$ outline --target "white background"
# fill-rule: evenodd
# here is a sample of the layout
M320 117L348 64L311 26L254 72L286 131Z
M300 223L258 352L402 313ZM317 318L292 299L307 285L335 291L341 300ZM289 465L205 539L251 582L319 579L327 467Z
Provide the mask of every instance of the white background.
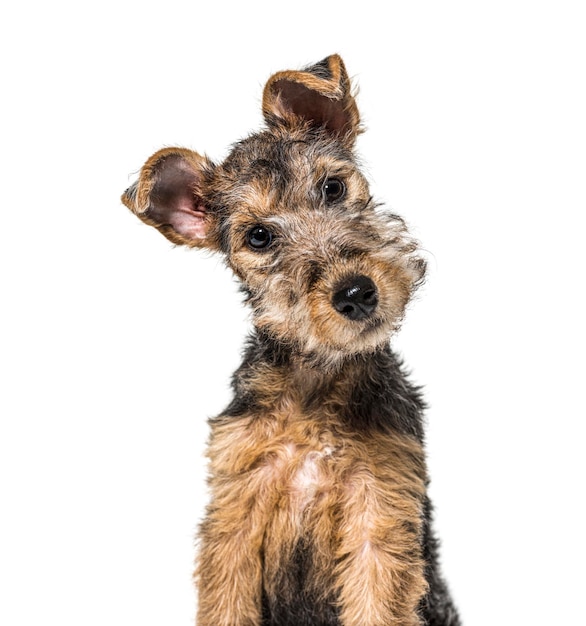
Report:
M260 100L264 82L273 71L296 68L338 51L360 87L359 104L368 131L358 142L375 195L406 218L430 258L430 276L395 343L429 398L428 453L445 571L467 626L586 624L583 608L585 543L584 538L584 215L586 208L586 23L582 3L565 1L383 2L202 3L197 1L72 3L55 1L14 3L0 14L1 79L0 248L1 261L0 622L6 625L191 625L195 602L191 584L194 532L204 504L206 419L226 406L230 373L236 367L248 322L234 283L219 259L176 248L129 213L118 200L148 155L164 145L185 145L221 160L230 144L261 125Z

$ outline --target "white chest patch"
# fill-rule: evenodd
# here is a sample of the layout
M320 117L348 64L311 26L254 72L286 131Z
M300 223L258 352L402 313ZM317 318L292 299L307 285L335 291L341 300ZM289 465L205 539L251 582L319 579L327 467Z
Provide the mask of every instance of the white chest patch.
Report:
M333 452L333 448L326 446L322 451L311 451L302 456L299 462L295 464L290 481L291 496L295 503L296 508L304 509L317 496L319 492L326 489L329 482L327 469L328 461L331 457Z

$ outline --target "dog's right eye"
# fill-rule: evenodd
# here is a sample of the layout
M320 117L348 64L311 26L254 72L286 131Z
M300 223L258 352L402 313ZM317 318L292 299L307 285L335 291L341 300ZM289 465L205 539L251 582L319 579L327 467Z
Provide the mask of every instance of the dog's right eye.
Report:
M247 236L247 242L250 247L255 250L260 250L265 249L272 243L273 237L272 233L269 230L262 226L255 226L248 231Z
M322 189L322 193L324 200L328 203L334 203L341 199L345 196L346 190L344 182L337 178L327 178L323 184Z

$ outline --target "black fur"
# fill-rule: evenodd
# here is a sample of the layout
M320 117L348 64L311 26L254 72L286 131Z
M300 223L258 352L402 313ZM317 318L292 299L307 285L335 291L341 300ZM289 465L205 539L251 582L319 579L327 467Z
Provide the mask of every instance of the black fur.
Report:
M433 511L430 499L426 497L424 504L423 518L424 522L423 531L423 554L426 564L425 574L429 585L429 592L423 599L420 609L424 622L428 626L461 626L461 622L447 586L440 573L438 557L439 543L432 530L432 515Z
M351 364L354 375L354 383L341 406L336 407L346 425L357 431L374 430L386 431L391 430L414 436L418 441L423 442L423 428L422 413L425 407L419 388L410 383L402 368L402 362L388 346L372 354L352 356L345 362ZM255 333L250 336L242 363L233 378L234 398L223 414L229 416L238 416L255 409L255 398L247 388L246 382L257 365L265 363L275 367L284 367L290 363L294 348L275 341L265 334ZM317 375L314 389L305 391L304 409L308 411L319 407L329 395L327 387L337 383L335 375L321 380Z
M341 626L339 619L339 613L334 595L327 599L319 598L308 582L310 578L312 546L310 540L302 537L297 544L293 557L286 570L281 572L282 578L281 588L287 590L287 596L281 596L277 602L271 602L267 595L263 593L262 608L263 621L261 626Z
M329 66L328 57L319 62L308 66L303 70L325 80L332 80L333 76L331 70Z

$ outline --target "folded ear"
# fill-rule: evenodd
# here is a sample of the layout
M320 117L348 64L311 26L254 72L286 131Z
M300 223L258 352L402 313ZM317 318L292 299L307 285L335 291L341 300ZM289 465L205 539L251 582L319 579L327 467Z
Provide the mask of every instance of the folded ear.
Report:
M269 125L280 124L295 125L302 121L308 122L313 126L322 127L351 144L360 131L359 114L355 100L351 92L351 84L343 62L339 55L331 55L318 63L308 67L301 71L284 71L271 76L265 87L263 97L263 114Z
M176 244L201 247L217 248L217 240L214 229L215 218L210 212L202 196L202 184L205 178L213 169L213 164L206 158L191 150L175 147L162 149L150 157L141 169L139 179L122 194L122 202L144 222L158 229L163 235Z

